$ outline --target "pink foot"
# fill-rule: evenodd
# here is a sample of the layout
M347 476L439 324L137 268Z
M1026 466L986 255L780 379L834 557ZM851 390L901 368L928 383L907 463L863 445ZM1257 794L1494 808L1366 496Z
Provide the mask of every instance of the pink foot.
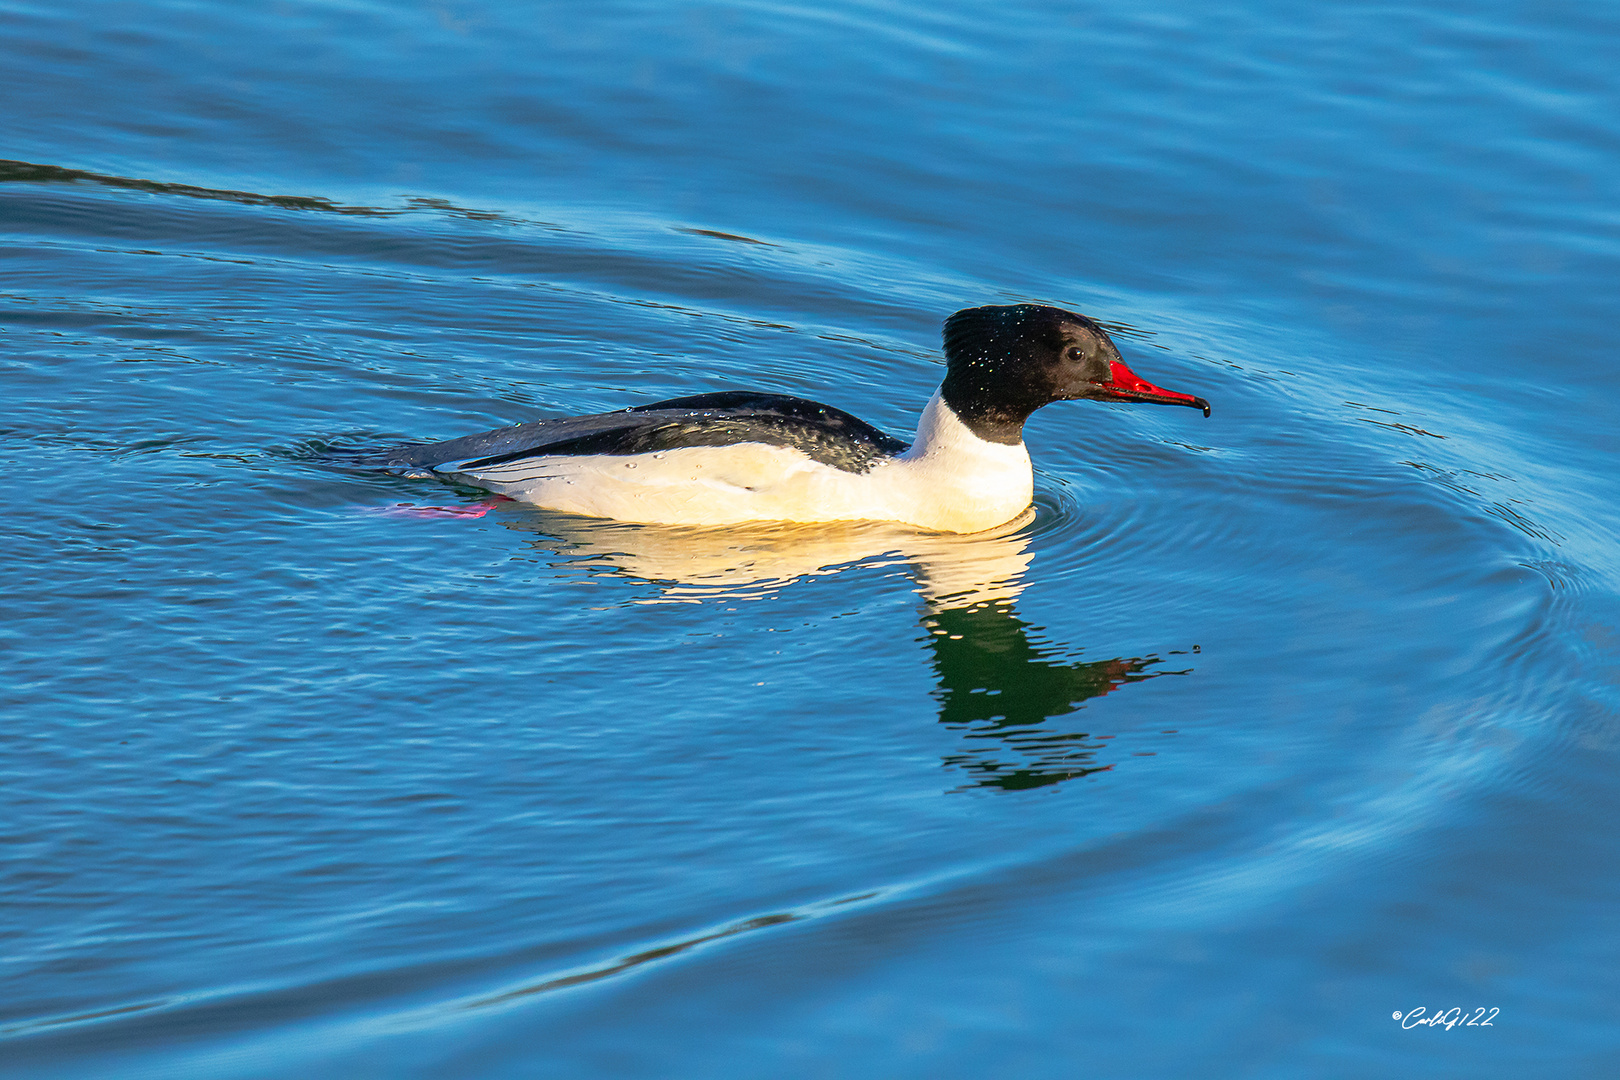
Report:
M386 507L363 507L363 512L382 514L387 516L423 519L448 517L461 518L481 518L502 503L514 501L507 497L497 495L480 502L461 506L426 506L407 503L401 503Z

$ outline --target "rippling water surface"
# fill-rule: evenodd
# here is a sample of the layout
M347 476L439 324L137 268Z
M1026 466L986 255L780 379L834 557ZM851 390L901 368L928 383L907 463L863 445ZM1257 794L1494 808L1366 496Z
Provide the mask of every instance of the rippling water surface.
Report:
M0 1060L23 1077L1067 1076L1617 1076L1620 1026L1620 628L1614 295L1620 260L1620 18L1605 4L1117 4L313 2L237 5L0 2L0 353L6 494ZM957 307L1022 299L1052 301L1104 319L1143 376L1211 399L1215 411L1055 405L1032 421L1036 514L990 537L922 537L881 525L703 531L599 523L334 465L329 452L742 386L819 398L904 436L939 378L938 323ZM1460 1009L1450 1030L1393 1017Z

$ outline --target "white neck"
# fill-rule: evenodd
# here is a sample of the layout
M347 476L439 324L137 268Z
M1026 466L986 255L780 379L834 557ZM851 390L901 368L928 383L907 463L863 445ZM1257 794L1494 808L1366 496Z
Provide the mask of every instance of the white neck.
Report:
M940 391L936 391L923 410L919 422L915 441L904 457L915 458L943 453L969 453L975 455L987 455L998 460L1029 462L1027 452L1022 442L1010 445L986 440L973 433L944 400Z
M1030 504L1033 487L1032 465L1023 442L1010 445L987 441L973 434L936 392L923 411L913 446L894 463L908 474L919 499L928 505L919 508L917 523L957 531L978 531L998 525L1018 515Z

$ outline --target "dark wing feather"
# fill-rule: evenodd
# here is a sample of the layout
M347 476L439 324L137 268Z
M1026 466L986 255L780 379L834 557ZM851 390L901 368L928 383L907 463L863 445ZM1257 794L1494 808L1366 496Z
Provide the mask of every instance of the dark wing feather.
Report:
M801 398L744 391L731 391L677 398L614 412L534 422L442 442L393 448L372 457L368 463L378 467L427 472L446 464L458 462L456 472L474 473L479 468L532 457L600 454L627 455L703 446L720 446L751 442L792 447L825 464L851 472L866 472L879 460L905 451L909 446L846 412Z

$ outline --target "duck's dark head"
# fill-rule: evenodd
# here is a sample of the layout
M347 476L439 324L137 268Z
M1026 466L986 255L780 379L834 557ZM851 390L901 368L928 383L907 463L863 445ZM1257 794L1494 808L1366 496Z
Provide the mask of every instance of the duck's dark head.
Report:
M1203 398L1166 390L1140 378L1124 364L1120 352L1100 325L1083 315L1044 305L1022 304L971 308L956 312L944 323L944 351L948 369L940 392L946 404L978 437L1008 445L1021 442L1023 424L1034 411L1054 401L1083 399L1182 405L1200 408L1207 417L1211 409Z

